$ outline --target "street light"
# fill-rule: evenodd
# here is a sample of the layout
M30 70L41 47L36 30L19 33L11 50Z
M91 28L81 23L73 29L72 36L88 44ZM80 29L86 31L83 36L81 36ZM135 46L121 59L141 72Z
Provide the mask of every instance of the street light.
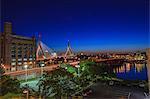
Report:
M27 81L27 73L28 65L24 65L24 66L26 73L26 83Z
M43 74L43 70L44 64L41 64L41 77Z
M22 92L25 94L26 94L26 99L28 99L29 95L29 91L27 89Z
M80 70L79 72L80 65L75 65L76 68L78 68L78 78L80 75Z

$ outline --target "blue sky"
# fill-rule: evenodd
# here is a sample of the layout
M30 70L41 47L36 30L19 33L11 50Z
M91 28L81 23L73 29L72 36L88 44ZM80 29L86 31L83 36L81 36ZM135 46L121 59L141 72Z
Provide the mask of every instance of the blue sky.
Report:
M7 21L11 21L13 24L13 31L20 35L29 36L36 34L36 37L40 32L42 42L51 47L57 50L64 50L66 47L68 38L70 40L72 48L75 50L96 50L103 49L101 50L110 49L126 49L147 48L149 45L149 32L148 27L149 29L148 21L149 23L148 8L148 4L149 4L148 0L2 0L1 5L2 3L2 22Z

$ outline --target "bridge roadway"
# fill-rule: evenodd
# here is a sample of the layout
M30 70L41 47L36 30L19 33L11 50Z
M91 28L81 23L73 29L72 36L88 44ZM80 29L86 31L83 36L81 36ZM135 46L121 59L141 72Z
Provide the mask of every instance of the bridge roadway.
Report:
M122 58L117 58L119 59L115 58L111 58L109 59L96 59L95 62L101 62L108 61L121 60L126 60Z
M28 75L29 74L35 72L41 72L41 68L42 69L45 71L50 71L56 69L58 67L59 67L60 64L54 64L49 66L43 67L44 68L39 67L28 69L27 70ZM13 76L25 74L26 72L26 70L18 70L20 71L8 72L4 73L4 75L9 75ZM74 62L68 63L71 65L75 65L79 63L79 61Z
M59 67L59 64L54 64L49 66L43 67L44 68L39 67L28 69L27 70L28 75L29 74L35 72L37 73L42 71L40 70L42 69L46 71L50 71L53 70L58 67ZM3 74L5 75L9 75L14 76L21 75L26 73L26 70L18 70L20 71L7 72ZM115 60L113 59L98 59L94 61L97 62L101 62L111 60ZM68 63L71 65L75 65L79 63L79 61L74 62Z
M47 66L42 68L40 67L29 69L27 70L28 74L30 73L37 72L41 72L41 68L42 69L46 71L50 71L53 70L59 66L59 64L55 64L53 65ZM26 73L26 70L19 70L21 71L7 72L3 74L5 75L9 75L14 76L24 74ZM111 59L96 59L95 62L99 62L108 61L113 61L116 60L114 61L119 60L125 60L123 59L109 58ZM74 65L75 65L79 63L79 61L74 62L69 63L67 64Z

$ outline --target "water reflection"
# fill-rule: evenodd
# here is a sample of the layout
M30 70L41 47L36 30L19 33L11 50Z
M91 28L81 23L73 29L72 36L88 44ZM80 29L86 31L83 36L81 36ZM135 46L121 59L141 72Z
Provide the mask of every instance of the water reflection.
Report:
M129 63L124 63L122 66L118 66L114 68L113 67L113 72L116 73L116 74L118 78L127 79L135 80L136 79L140 79L144 80L147 79L147 71L146 64L141 64L131 63L133 64Z

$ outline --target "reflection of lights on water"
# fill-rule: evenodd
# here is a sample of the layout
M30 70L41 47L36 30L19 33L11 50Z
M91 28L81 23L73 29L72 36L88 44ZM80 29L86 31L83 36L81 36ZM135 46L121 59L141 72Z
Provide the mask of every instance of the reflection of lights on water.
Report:
M131 64L130 63L126 63L126 72L129 72L131 68Z
M135 66L137 70L137 72L141 72L144 67L144 65L142 64L135 64Z
M113 71L115 73L120 73L129 72L131 70L131 66L133 66L129 63L127 63L119 67L114 68ZM134 69L136 74L136 72L141 72L144 67L144 65L142 64L134 64Z
M116 73L116 69L113 69L113 72Z
M120 66L113 69L113 72L116 73L120 73L125 72L125 66L123 65L124 66Z

